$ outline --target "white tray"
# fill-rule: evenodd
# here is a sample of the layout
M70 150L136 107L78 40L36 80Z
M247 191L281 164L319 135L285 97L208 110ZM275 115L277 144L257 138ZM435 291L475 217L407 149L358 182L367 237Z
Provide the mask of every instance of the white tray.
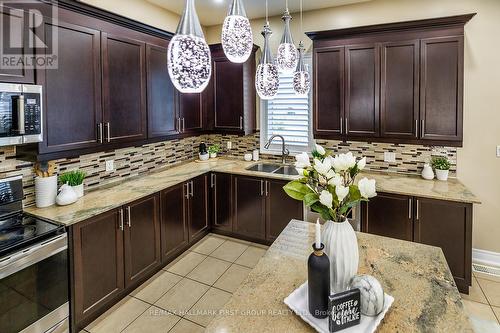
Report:
M308 286L307 281L295 290L287 297L283 300L285 304L318 332L323 333L329 333L329 327L328 318L322 319L315 318L309 313L308 306ZM340 332L345 333L373 333L384 317L386 313L391 306L394 300L392 296L385 294L384 305L383 311L377 316L373 317L361 315L361 319L360 324L343 330Z

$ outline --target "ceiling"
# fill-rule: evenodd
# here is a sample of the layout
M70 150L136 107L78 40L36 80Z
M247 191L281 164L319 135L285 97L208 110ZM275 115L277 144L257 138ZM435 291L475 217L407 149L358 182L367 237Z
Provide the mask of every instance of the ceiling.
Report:
M229 5L232 0L195 0L196 7L199 18L202 25L207 26L222 24L227 12ZM349 4L369 1L371 0L303 0L304 11L333 7ZM265 17L265 4L266 0L243 0L247 14L250 19ZM146 0L149 2L157 5L175 13L181 15L185 4L185 0ZM285 0L268 0L269 12L269 16L282 15L285 5ZM300 0L288 0L290 12L298 12L300 8Z

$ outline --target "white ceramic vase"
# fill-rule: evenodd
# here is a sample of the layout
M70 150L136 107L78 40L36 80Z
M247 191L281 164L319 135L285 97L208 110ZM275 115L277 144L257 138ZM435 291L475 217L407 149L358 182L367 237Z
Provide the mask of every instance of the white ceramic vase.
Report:
M439 180L443 181L447 181L449 173L449 170L441 170L437 169L435 170L436 174L436 178Z
M355 276L358 270L359 256L357 238L354 230L347 219L343 222L338 222L328 221L324 224L322 234L322 241L325 247L325 252L329 258L330 262L330 287L332 293L342 292L348 289L350 280Z
M83 182L82 184L74 186L72 186L73 190L74 190L78 197L78 198L83 197L84 193L84 187Z
M429 180L432 180L434 177L434 173L432 167L429 165L431 164L426 163L423 168L422 171L421 176L422 174L422 178Z
M58 176L54 175L49 177L35 177L35 199L36 207L42 208L54 205L57 194L57 177Z

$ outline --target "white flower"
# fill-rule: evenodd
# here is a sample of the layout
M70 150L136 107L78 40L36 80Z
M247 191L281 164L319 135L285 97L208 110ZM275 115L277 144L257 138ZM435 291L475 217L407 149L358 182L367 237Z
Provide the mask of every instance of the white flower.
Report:
M341 202L345 199L344 198L349 194L349 187L345 187L341 185L337 185L335 188L335 192L340 203Z
M366 177L361 179L358 183L358 187L360 191L362 197L367 199L370 198L374 197L377 195L376 191L376 187L375 185L376 183L374 179L367 179Z
M294 157L296 158L295 167L298 168L302 169L311 166L310 160L308 155L306 152L302 152L304 153L298 154Z
M329 179L328 184L332 186L341 186L343 181L341 176L339 174L335 173L334 174L332 177L328 177Z
M320 195L320 197L319 195L320 203L329 208L332 208L333 202L333 195L329 192L325 190L323 190Z
M366 164L366 157L364 157L357 162L357 166L358 170L363 170L365 168Z
M344 171L356 165L356 160L354 156L353 156L351 152L349 152L345 154L340 154L336 156L333 160L333 165L336 171Z
M323 161L323 162L318 159L314 159L314 167L317 172L322 175L327 175L329 171L332 168L331 159L327 158L326 157Z
M321 156L325 155L326 152L324 148L321 146L317 144L315 144L315 148L316 152L318 152Z

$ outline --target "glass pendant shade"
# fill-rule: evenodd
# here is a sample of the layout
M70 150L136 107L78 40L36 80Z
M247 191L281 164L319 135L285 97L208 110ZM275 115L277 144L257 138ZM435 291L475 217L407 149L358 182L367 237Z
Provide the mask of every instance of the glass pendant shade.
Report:
M293 75L293 88L296 94L297 95L304 96L308 94L310 90L310 75L304 62L304 49L302 41L301 41L297 50L299 55L296 69Z
M252 51L253 45L253 37L251 27L243 5L242 0L233 0L228 13L224 21L221 36L221 41L224 53L229 60L234 63L243 63L248 59Z
M186 0L184 11L179 23L176 33L168 45L167 58L167 62L169 75L174 86L182 93L198 93L203 91L208 84L211 76L211 57L210 50L205 40L203 32L195 9L194 0Z
M274 98L278 91L279 83L279 78L278 69L276 65L273 60L272 55L269 48L269 37L272 33L271 29L270 29L268 24L266 24L263 29L262 34L264 37L264 47L262 56L259 64L257 68L256 73L255 83L257 92L260 98L265 100L269 100Z
M297 50L293 42L290 29L290 21L292 17L289 13L287 8L282 18L284 22L284 32L280 44L278 48L276 61L279 68L282 72L290 74L294 72L297 66L298 58Z

